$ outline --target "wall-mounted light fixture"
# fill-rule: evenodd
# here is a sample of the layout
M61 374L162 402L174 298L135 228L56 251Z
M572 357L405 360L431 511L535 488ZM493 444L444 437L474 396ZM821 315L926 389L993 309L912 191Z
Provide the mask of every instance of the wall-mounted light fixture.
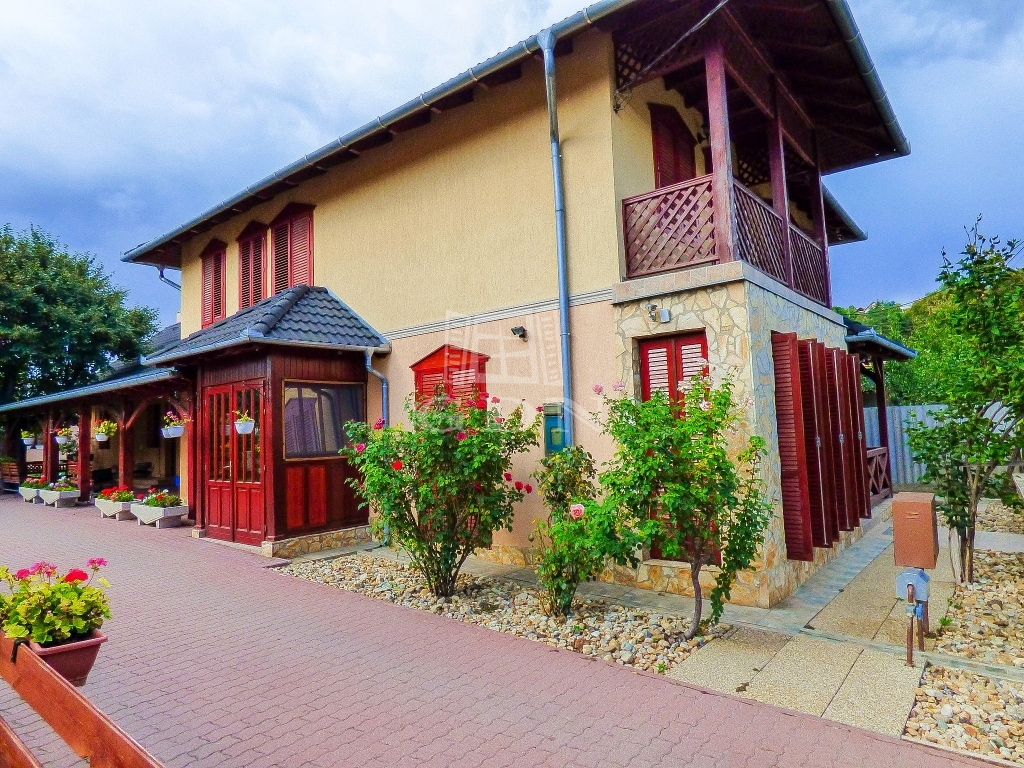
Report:
M647 312L649 317L652 322L667 323L671 321L672 315L671 310L666 308L659 309L657 304L649 303L642 306Z
M523 341L527 341L527 329L523 326L516 326L511 329L511 333L518 338Z

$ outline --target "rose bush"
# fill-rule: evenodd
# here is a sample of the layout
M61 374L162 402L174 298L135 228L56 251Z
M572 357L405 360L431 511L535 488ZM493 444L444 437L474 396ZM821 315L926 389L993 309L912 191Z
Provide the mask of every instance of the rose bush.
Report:
M433 397L417 403L411 397L406 403L409 428L350 422L345 427L352 443L340 451L362 475L349 481L375 513L373 528L378 537L390 537L407 551L414 566L422 573L432 594L442 597L452 596L459 571L474 549L489 547L496 529L511 529L515 505L529 490L523 482L510 482L512 457L538 444L540 417L526 423L521 406L502 416L499 402L489 402L487 393L479 393L465 400L450 399L440 386Z
M0 566L0 582L7 584L8 594L0 593L0 627L9 639L25 638L45 646L56 645L81 639L94 629L98 629L110 615L109 603L103 590L110 584L97 573L107 562L101 558L93 558L87 564L88 571L73 568L63 576L59 576L56 567L46 562L39 562L27 569L22 569L12 574L6 566Z

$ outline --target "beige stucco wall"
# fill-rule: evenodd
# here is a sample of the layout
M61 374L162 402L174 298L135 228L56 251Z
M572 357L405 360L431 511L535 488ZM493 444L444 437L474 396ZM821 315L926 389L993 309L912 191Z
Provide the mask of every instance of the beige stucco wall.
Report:
M522 79L488 89L476 88L474 102L435 116L429 125L397 135L395 139L207 232L185 245L183 261L182 324L185 335L199 329L201 272L198 255L213 237L228 242L226 265L227 314L237 311L238 234L253 219L267 224L291 201L314 203L314 283L331 288L377 329L384 331L445 319L452 312L468 314L549 299L557 294L552 177L542 64L533 58L524 63ZM558 58L559 119L564 161L571 293L607 287L619 279L618 258L619 213L613 183L610 98L613 80L611 37L595 31L576 38L574 54Z

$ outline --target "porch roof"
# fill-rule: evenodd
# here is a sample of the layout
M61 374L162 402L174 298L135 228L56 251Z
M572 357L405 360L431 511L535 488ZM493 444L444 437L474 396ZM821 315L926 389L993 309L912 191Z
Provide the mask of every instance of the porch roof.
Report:
M135 364L119 371L109 378L99 382L47 395L39 396L9 403L0 406L0 413L7 413L31 409L63 402L83 400L96 395L104 394L169 380L177 377L177 372L172 369L163 369Z
M839 114L833 101L812 104L815 115L827 123L832 148L851 141L849 123L856 122L854 149L826 163L825 172L910 154L910 149L846 0L823 0L816 2L746 0L747 11L754 15L769 47L791 75L804 75L800 95L822 91L830 94L838 84L845 88L840 100L849 111ZM433 112L444 111L472 101L472 90L479 84L499 84L516 78L523 62L540 53L538 33L290 164L255 183L170 232L128 250L122 258L127 262L181 268L181 244L213 227L315 177L341 163L357 159L362 152L390 143L396 134L428 124ZM610 31L636 19L656 21L673 4L655 0L600 0L549 28L558 40L571 43L572 37L593 26ZM802 34L811 36L808 44L791 39ZM824 77L824 86L809 75ZM851 232L856 241L856 225L850 226Z
M853 353L866 353L872 357L888 360L904 362L914 359L918 356L918 352L880 334L873 328L848 318L843 318L848 332L846 339L848 350Z
M299 285L277 294L191 335L183 340L143 359L145 365L165 365L183 361L187 359L244 345L272 344L339 351L390 353L390 343L327 288Z

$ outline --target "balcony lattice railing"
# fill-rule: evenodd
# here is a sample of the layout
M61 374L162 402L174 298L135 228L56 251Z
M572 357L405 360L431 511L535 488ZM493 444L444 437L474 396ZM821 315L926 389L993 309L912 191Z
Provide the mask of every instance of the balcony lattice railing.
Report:
M627 278L635 278L709 264L717 262L712 184L712 176L708 175L623 200L624 236ZM796 226L788 224L790 260L786 258L785 223L772 207L739 182L735 182L736 256L817 303L829 306L829 280L826 254L819 245Z
M889 450L884 447L867 448L867 465L870 497L872 506L892 495L892 487L889 462Z

